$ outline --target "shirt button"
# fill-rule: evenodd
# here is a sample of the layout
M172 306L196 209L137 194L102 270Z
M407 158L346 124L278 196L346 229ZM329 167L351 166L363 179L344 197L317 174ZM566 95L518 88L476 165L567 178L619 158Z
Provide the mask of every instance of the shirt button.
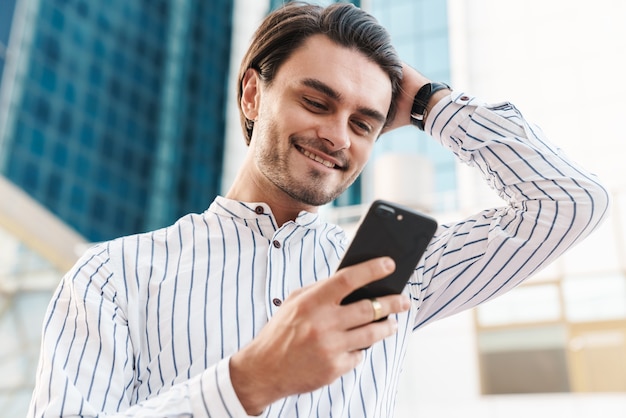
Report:
M273 244L274 247L278 249L279 248L281 248L281 244L278 240L274 240L272 244Z
M469 101L470 99L469 97L464 95L465 96L460 97L460 100L463 101Z
M273 304L278 307L282 305L282 300L278 298L274 298L272 301Z
M264 213L264 209L261 205L255 207L255 213L260 215Z

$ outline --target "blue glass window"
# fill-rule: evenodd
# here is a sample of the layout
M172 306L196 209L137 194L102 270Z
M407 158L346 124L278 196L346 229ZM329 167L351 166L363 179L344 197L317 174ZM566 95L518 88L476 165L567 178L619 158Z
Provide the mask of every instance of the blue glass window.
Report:
M48 66L44 65L42 68L41 78L40 82L42 87L46 90L52 93L56 90L56 75L54 71Z
M60 111L58 123L58 130L62 137L66 137L71 134L73 128L72 123L73 125L72 115L71 111L67 108Z
M92 148L94 145L94 133L93 126L89 123L84 123L81 128L80 133L80 141L82 145L88 148Z
M14 118L16 122L8 150L10 157L3 173L30 192L90 240L110 238L168 224L189 211L201 211L220 190L225 119L224 104L227 100L233 1L227 0L177 2L161 0L91 2L86 0L45 0L32 20L32 44L23 44L28 58L19 88L24 92ZM166 204L154 209L149 204L152 195L165 189L154 174L160 167L175 179ZM173 149L188 157L175 159L164 168L156 151L164 141L172 141ZM172 33L170 24L172 14L184 6L191 9L180 14L189 30ZM116 208L108 219L91 206L97 197ZM179 132L187 132L186 137L159 130L163 115L171 115L171 125ZM165 72L174 58L179 77L172 83ZM174 93L175 100L164 108L162 91L166 88ZM168 53L168 43L175 40L182 50L174 57ZM50 172L55 172L54 185L48 182ZM196 151L202 143L202 154ZM29 170L33 164L39 171ZM178 187L185 193L176 194Z
M49 122L51 111L50 105L48 99L42 96L40 96L35 99L33 103L33 107L32 111L33 115L38 122L44 125L48 124Z
M52 155L54 164L59 167L63 167L67 164L68 158L68 151L66 145L62 142L57 142L54 146Z
M85 194L82 188L77 186L73 186L70 193L70 204L71 208L78 212L82 212L85 208Z
M45 139L43 134L40 129L34 128L32 132L31 149L30 148L31 153L37 156L43 156L45 149Z
M47 198L53 201L59 200L61 193L63 181L60 175L56 172L52 172L47 177L46 194Z

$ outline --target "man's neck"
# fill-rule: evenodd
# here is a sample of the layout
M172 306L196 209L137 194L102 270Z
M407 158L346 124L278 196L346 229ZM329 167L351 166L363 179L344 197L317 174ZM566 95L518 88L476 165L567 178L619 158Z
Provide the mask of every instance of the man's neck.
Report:
M315 206L306 205L293 199L275 186L271 184L258 184L253 181L246 181L241 179L242 174L241 172L225 196L226 198L243 202L253 203L255 202L268 204L279 227L287 222L295 220L301 211L317 212L318 208Z

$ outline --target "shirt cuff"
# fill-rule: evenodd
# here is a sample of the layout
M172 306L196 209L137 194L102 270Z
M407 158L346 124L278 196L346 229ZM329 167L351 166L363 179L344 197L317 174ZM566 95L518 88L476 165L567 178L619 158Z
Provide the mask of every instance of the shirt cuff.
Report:
M200 380L199 384L190 386L190 395L192 406L194 416L227 417L246 418L254 418L255 416L248 415L237 396L230 377L230 370L229 368L230 356L221 360L216 364L204 371L200 376Z
M460 126L468 119L478 106L484 106L485 104L475 97L466 94L462 92L452 91L450 95L446 95L433 106L426 121L425 131L436 139L441 142L442 137L449 137Z

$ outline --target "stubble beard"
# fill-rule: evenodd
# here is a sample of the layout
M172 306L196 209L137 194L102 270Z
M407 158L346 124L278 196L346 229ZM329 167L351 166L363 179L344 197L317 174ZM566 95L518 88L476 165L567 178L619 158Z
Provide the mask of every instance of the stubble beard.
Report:
M257 150L257 160L260 171L271 183L295 201L312 206L321 206L330 202L336 198L348 188L354 181L359 173L354 174L351 178L347 179L330 191L324 184L325 175L321 170L309 169L308 174L309 181L295 179L289 169L289 163L286 153L300 151L294 151L296 143L308 143L319 142L319 139L309 140L303 138L291 137L287 146L282 148L278 147L280 140L275 125L271 124L267 132L268 136Z

